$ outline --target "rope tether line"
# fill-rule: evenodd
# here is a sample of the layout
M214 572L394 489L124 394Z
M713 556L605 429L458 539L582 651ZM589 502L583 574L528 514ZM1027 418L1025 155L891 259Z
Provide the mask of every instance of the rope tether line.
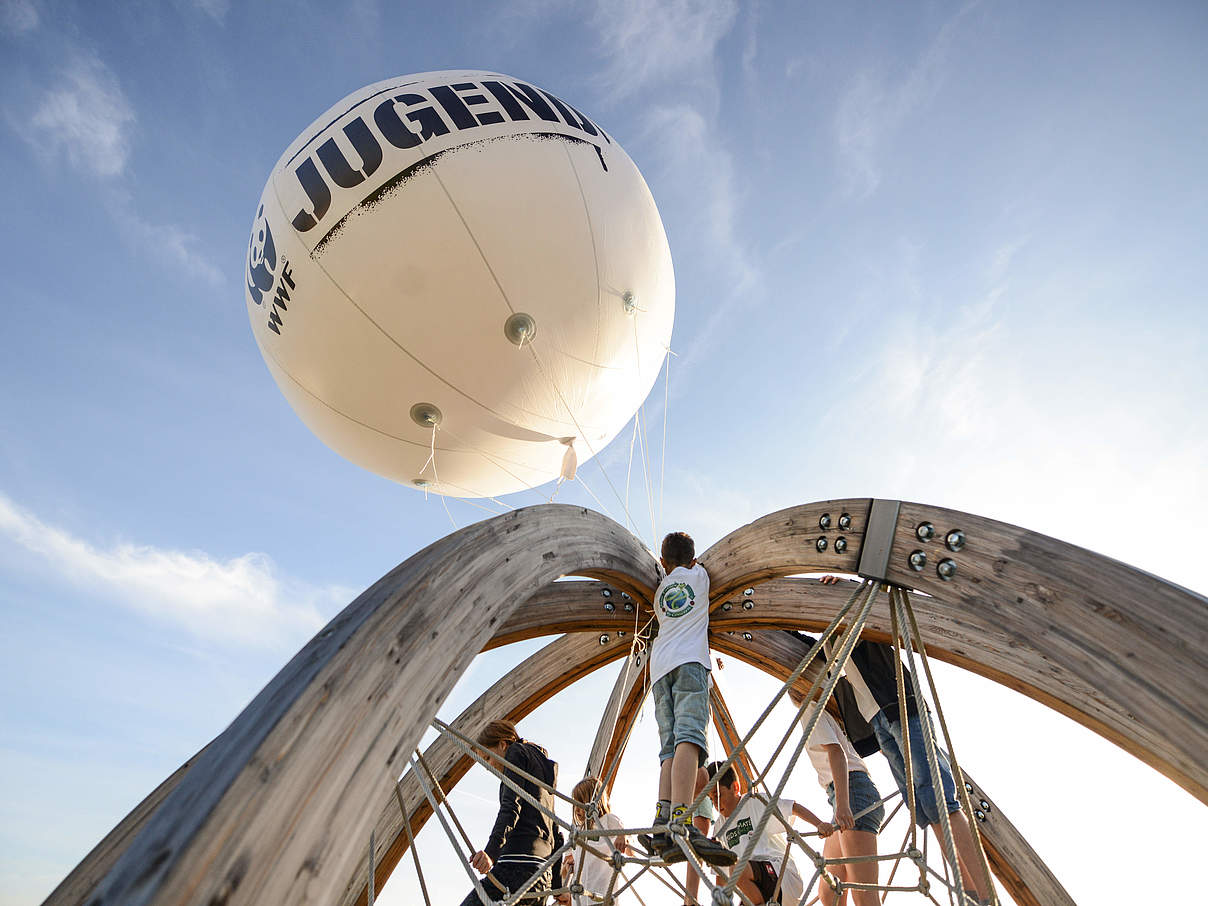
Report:
M816 642L812 645L785 682L736 748L719 766L714 778L705 786L688 807L689 812L695 811L712 789L716 788L719 778L734 762L740 752L744 751L759 728L769 716L790 685L794 684L825 643L836 630L852 607L857 597L870 586L869 580L865 580L852 594L830 623ZM810 690L810 697L817 691L817 680Z
M781 796L791 773L806 746L823 711L822 706L814 709L803 731L802 738L796 747L777 786L771 801L756 825L747 842L729 879L723 887L724 894L731 894L736 887L739 874L748 864L773 812L779 815L779 810L773 807ZM851 624L844 632L838 653L827 665L827 678L821 700L829 700L839 680L839 676L857 642L878 590L874 583L866 583L871 587ZM815 694L818 683L822 678L821 674L812 684L810 695L797 710L797 720L801 717L806 707Z
M419 770L416 760L412 756L411 761L412 773L429 803L430 808L441 824L454 848L475 890L484 906L490 906L492 900L488 898L479 878L470 866L469 856L473 854L473 846L469 845L469 854L463 857L457 840L452 829L440 808L431 790Z
M424 900L425 906L431 906L431 901L422 868L421 862L418 856L416 845L411 826L410 817L401 792L401 782L395 782L395 793L400 809L407 840L408 848L411 852L416 869L419 883Z
M950 819L943 798L943 791L933 731L926 712L911 645L906 643L904 650L911 676L911 684L920 717L920 723L927 759L927 766L933 780L932 784L936 810L939 816L943 837L944 854L954 869L954 877L958 902L965 903L965 892ZM896 614L900 611L899 624L904 621L905 614L899 598L895 600L895 593L891 591L890 600ZM908 732L908 718L903 724L905 739Z

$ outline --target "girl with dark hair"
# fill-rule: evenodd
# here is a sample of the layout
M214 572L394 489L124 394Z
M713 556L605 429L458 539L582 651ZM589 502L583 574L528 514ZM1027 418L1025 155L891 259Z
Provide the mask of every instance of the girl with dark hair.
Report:
M485 725L477 737L478 744L488 750L487 762L540 803L543 808L537 808L501 781L498 814L486 846L472 855L470 865L485 876L482 885L486 894L496 900L523 886L563 843L562 832L552 817L555 806L553 792L509 769L518 768L552 788L556 786L558 768L545 749L520 737L515 724L506 720L494 720ZM548 889L562 887L561 866L556 862L545 870L524 899L526 903L544 906ZM477 906L481 903L477 890L472 890L462 902L462 906Z

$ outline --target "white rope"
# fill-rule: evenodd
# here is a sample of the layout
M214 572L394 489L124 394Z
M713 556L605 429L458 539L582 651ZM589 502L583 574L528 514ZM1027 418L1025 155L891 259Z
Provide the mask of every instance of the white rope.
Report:
M652 533L651 542L651 550L657 549L658 541L655 510L651 483L649 463L649 446L646 434L644 419L645 400L643 395L635 416L638 433L639 444L642 454L643 478ZM641 394L644 387L641 368L640 337L638 326L638 315L636 311L633 316L635 371L637 382L637 393Z
M953 867L958 901L963 904L965 900L965 890L957 856L952 828L944 799L934 737L915 667L912 647L908 639L904 649L919 717L927 759L927 767L931 774L936 809L940 819L945 855ZM905 616L899 596L891 592L890 599L895 614L899 614L898 620L904 622ZM909 722L907 714L904 726ZM911 775L909 782L914 783Z
M664 367L665 371L664 403L663 412L663 432L660 456L659 499L658 520L661 525L663 518L663 508L665 481L665 472L668 426L669 400L669 374L671 357L675 355L669 347L665 347L666 354Z

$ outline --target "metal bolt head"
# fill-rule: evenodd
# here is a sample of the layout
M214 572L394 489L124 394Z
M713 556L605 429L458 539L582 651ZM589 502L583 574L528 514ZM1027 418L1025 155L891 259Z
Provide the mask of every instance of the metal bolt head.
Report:
M938 563L936 569L940 578L945 581L949 581L953 579L957 572L957 566L955 561L950 558L945 558Z
M612 595L612 590L607 588L603 588L601 593L604 598L610 598Z
M746 641L751 641L753 637L750 632L742 632L742 638Z
M753 588L747 587L743 592L743 597L752 597L754 592Z
M504 325L504 334L508 341L519 347L532 342L537 332L537 327L534 319L531 315L520 312L516 312L507 318Z
M915 550L908 556L908 562L911 569L917 572L921 571L925 568L927 561L926 554L921 550Z
M610 601L604 604L605 611L611 613L615 611L615 605Z
M829 513L823 513L819 519L819 527L824 531L828 530L831 526L831 517Z
M723 611L727 611L727 612L732 610L732 602L725 602L722 606Z
M826 551L827 547L827 539L824 537L819 537L816 542L816 549L818 552L822 552Z
M418 402L411 407L409 414L412 421L422 428L429 428L439 426L443 417L441 411L436 405L426 402Z
M984 799L981 799L979 804L984 811L989 812L991 808L990 804Z
M974 791L973 785L967 781L964 784L964 785L968 793L972 794Z
M745 610L749 610L753 609L754 602L750 600L744 600L742 605Z
M636 295L631 291L628 290L622 293L621 299L623 308L627 315L632 315L636 309Z
M839 518L838 523L838 529L845 531L850 530L852 522L850 514L846 513L842 513Z
M931 540L935 534L935 530L933 524L929 522L922 522L917 525L915 532L919 540L925 542Z
M623 600L630 600L630 595L627 593L623 592L622 591L621 596Z
M834 549L836 553L844 553L847 548L847 542L845 537L838 537L834 543Z
M599 636L599 644L604 645L608 643L610 639L609 634L603 634Z
M980 809L976 809L975 814L978 820L984 822L986 819L986 813Z
M634 605L627 601L624 605L624 612L631 613L634 609Z
M957 552L961 550L965 545L965 534L962 530L954 529L947 533L945 540L945 544L950 551Z

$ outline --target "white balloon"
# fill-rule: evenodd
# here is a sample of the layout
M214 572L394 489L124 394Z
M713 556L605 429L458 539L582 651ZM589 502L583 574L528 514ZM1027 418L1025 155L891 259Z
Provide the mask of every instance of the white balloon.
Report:
M494 496L537 486L565 474L603 448L624 427L650 391L669 343L674 311L674 277L666 236L650 191L630 157L597 124L547 91L495 72L453 71L407 76L365 87L331 108L294 142L275 166L262 195L248 248L246 300L253 333L270 371L293 409L324 442L355 463L394 480L454 496Z

